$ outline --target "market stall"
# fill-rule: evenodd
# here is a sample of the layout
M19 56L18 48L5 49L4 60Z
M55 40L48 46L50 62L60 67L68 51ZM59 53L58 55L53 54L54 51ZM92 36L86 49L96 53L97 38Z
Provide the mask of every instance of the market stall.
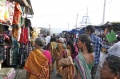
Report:
M31 30L31 22L28 16L29 15L33 16L34 13L32 8L30 0L1 0L0 3L0 60L2 65L0 71L0 77L10 79L15 79L12 77L15 77L15 72L14 68L23 68L24 64L25 61L28 56L29 53L32 49L31 42L31 38L30 40L31 35L30 35L33 30ZM14 76L9 78L10 75L14 75ZM9 67L11 68L8 68ZM6 74L3 74L4 73Z

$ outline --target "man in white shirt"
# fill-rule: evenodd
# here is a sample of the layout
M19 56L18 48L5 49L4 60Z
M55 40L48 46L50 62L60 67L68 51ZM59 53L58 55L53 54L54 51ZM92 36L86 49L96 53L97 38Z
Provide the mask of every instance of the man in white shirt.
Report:
M120 36L117 36L117 38L118 42L116 43L107 50L108 54L118 56L120 57Z
M50 37L48 33L47 36L45 39L45 45L47 50L49 46L48 46L50 42L51 38L51 35Z

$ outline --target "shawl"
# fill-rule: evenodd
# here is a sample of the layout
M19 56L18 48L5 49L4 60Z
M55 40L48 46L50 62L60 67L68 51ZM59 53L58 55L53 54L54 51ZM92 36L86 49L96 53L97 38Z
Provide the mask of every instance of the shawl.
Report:
M24 68L31 74L37 77L39 78L37 79L48 79L49 77L49 67L47 57L46 59L45 55L43 55L41 51L38 49L36 49L32 51L29 55L29 56L26 61Z

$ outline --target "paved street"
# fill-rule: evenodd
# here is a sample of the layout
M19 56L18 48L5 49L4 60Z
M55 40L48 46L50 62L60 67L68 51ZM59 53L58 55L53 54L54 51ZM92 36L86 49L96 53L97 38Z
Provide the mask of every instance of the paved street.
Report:
M16 73L16 78L14 79L26 79L26 71L23 69L16 69L17 75ZM58 77L56 75L56 72L55 69L52 73L52 78L50 79L63 79Z
M16 78L15 79L26 79L26 71L24 69L16 69L17 74L16 74ZM52 72L52 78L51 79L62 79L62 78L56 76L56 68L54 69L54 71ZM101 54L100 54L100 62L102 62L102 59L103 59L104 53L101 52ZM97 72L96 76L97 75L97 78L96 79L99 79L100 74L99 71ZM56 66L55 67L56 67Z

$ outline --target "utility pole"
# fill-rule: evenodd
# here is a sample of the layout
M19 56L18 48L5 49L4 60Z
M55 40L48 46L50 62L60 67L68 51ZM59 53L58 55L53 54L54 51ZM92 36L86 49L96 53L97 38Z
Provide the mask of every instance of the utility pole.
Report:
M105 14L106 4L106 0L104 0L104 4L103 11L103 17L102 24L104 24L105 18Z
M49 23L49 30L51 36L51 26L50 28L51 25Z
M49 23L49 25L49 31L51 28Z
M68 32L69 30L69 21L68 23Z
M77 26L78 18L78 14L77 12L76 23L76 28L77 30Z
M88 17L88 6L87 9L86 17ZM87 27L88 19L88 18L86 18L86 25Z
M86 16L88 16L88 6L87 8L87 12Z

